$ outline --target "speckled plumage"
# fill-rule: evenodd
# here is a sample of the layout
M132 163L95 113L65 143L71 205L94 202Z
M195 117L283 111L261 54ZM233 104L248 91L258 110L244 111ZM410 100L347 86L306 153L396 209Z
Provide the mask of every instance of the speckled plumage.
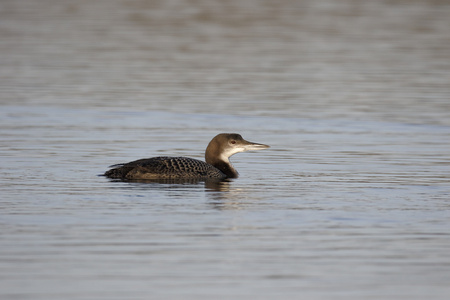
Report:
M155 158L142 159L123 164L113 165L111 170L107 171L104 175L110 178L131 180L136 179L170 179L189 178L193 179L212 178L222 179L226 178L226 175L218 169L208 163L195 159L184 157L153 157Z

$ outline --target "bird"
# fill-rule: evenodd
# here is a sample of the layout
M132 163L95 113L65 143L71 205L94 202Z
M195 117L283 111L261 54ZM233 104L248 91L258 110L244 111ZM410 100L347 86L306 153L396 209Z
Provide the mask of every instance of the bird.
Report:
M237 178L239 174L230 162L229 158L236 153L252 150L261 150L271 147L264 144L250 142L242 138L241 134L233 133L220 133L213 138L209 143L205 152L205 162L200 160L186 157L175 157L163 156L141 159L125 163L112 165L103 175L111 179L128 180L188 179L201 180L213 179L220 180L231 178Z

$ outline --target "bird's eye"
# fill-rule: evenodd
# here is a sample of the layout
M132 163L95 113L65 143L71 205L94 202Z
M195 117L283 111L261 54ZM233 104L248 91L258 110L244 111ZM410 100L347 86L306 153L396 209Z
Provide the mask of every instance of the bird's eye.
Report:
M232 144L236 144L236 142L237 141L233 140L229 142Z

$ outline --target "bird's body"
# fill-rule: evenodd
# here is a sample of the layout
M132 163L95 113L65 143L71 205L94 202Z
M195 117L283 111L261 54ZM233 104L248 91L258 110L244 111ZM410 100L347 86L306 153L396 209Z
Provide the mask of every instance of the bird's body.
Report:
M152 158L142 159L124 164L120 164L112 166L113 168L105 173L105 176L118 179L173 179L190 178L194 179L211 178L223 179L227 176L218 169L211 165L196 159L185 157L154 157Z
M223 133L218 135L211 140L205 152L205 162L196 159L184 157L156 157L138 160L123 164L112 165L110 170L106 171L104 175L109 178L125 180L144 180L167 179L217 179L234 178L238 177L238 173L229 161L229 157L236 153L251 150L258 150L268 148L269 146L246 141L238 134L227 134Z

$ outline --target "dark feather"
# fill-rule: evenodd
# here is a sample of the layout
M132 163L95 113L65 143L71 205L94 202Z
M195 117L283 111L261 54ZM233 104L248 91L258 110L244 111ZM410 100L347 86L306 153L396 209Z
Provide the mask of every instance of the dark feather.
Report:
M212 165L202 161L185 157L153 157L155 158L142 159L127 163L114 165L104 175L110 178L119 179L127 179L131 180L136 179L165 179L188 178L224 178L227 176Z

